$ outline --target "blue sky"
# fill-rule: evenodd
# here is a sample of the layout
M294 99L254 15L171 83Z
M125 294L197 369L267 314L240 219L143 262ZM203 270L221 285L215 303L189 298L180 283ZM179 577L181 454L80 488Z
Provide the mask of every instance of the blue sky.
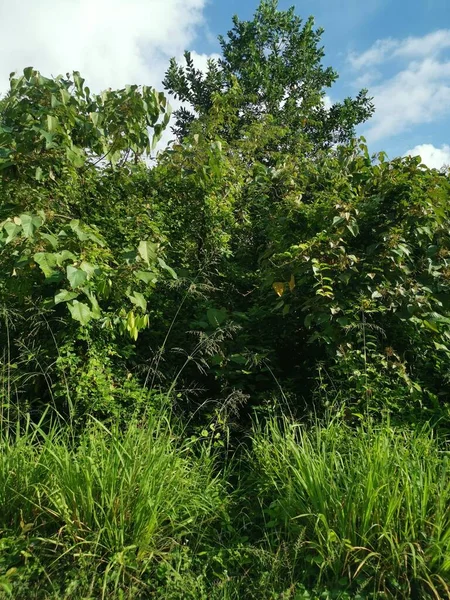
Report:
M411 152L420 154L427 164L438 167L450 163L450 0L279 0L281 9L294 5L298 14L305 18L312 14L318 26L324 27L325 63L334 67L341 74L337 84L327 92L333 101L355 93L366 86L374 97L377 110L373 119L358 131L366 136L372 151L383 149L392 157ZM95 0L22 0L16 3L0 0L0 38L2 45L0 56L0 92L6 90L8 73L32 65L48 76L80 69L92 89L121 86L127 83L149 84L159 88L170 56L181 57L184 49L192 50L200 68L206 64L207 57L220 51L216 36L230 29L232 15L237 13L241 19L251 18L259 0Z

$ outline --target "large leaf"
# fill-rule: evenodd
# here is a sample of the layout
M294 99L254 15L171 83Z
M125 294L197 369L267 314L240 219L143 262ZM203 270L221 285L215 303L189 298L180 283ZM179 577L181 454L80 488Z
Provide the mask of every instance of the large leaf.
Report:
M15 223L11 221L4 223L3 227L7 233L9 235L8 236L5 241L5 244L7 244L14 240L17 236L20 231L21 231L21 227Z
M35 215L25 214L20 214L20 220L24 233L27 238L31 238L38 227L39 228L42 224L42 220L39 216Z
M76 300L74 300L72 304L68 304L69 310L73 319L79 322L83 325L86 325L91 319L93 315L88 305L85 304Z
M227 317L227 313L225 309L218 309L210 308L207 312L207 317L209 322L212 326L217 327L221 325L225 321Z
M55 255L58 265L61 266L67 260L77 261L77 257L71 252L67 250L63 250L55 254Z
M155 262L157 257L157 244L149 241L142 241L139 243L138 250L139 254L144 261L149 265Z
M56 130L58 123L58 121L56 117L52 115L47 115L47 127L49 132L53 132Z
M145 283L153 283L157 281L157 274L153 272L149 271L143 271L139 270L141 271L136 271L134 275L135 275L136 279L137 279L144 282Z
M48 241L54 249L57 249L59 242L58 238L55 235L51 234L44 233L40 233L40 237Z
M69 225L72 230L77 236L80 241L86 241L89 239L89 235L84 229L81 224L79 220L72 220L69 224Z
M87 273L84 271L75 267L72 265L68 265L66 270L67 272L67 277L72 288L76 288L82 286L85 282L87 278Z
M177 279L177 275L175 271L169 266L168 266L162 258L158 258L158 262L162 268L168 272L172 277L173 279Z
M50 278L55 272L55 268L57 265L57 260L55 254L51 253L40 252L33 255L34 260L39 266L43 272L46 278Z
M132 303L140 308L145 312L147 309L147 302L144 297L143 294L138 292L134 291L132 295L128 295L129 298Z
M54 299L55 305L56 305L63 302L67 302L74 299L78 297L79 293L67 290L61 290L55 295Z

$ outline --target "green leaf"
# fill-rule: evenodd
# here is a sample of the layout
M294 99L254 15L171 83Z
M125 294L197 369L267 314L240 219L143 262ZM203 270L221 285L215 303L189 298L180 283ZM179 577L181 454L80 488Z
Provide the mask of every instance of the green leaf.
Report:
M234 354L230 356L230 360L235 363L238 364L242 364L240 365L246 364L247 360L243 355L239 354Z
M69 161L77 168L83 167L86 161L86 157L82 149L73 146L72 148L68 147L66 149L66 154Z
M138 248L138 252L142 259L149 265L155 262L157 257L157 244L149 241L140 241Z
M67 260L77 261L77 257L71 252L67 250L63 250L54 255L56 256L57 263L60 267Z
M84 284L87 278L86 272L73 266L74 265L68 265L66 270L67 272L67 277L72 288L77 288Z
M207 318L211 326L217 327L226 320L227 316L227 313L225 309L220 309L220 310L212 308L210 308L207 312Z
M350 320L346 317L339 317L336 319L339 324L344 327L348 326L350 324Z
M158 262L162 268L168 272L172 277L173 279L177 279L177 275L175 271L169 266L167 265L163 259L159 257L158 260Z
M57 265L56 257L54 253L39 252L39 253L34 254L33 259L39 266L43 272L46 278L50 278L54 274L55 270L54 270Z
M73 319L79 322L83 325L85 325L90 321L93 316L89 306L81 302L74 300L72 304L68 304L69 310Z
M59 244L59 241L56 236L52 234L42 233L41 232L40 237L48 241L55 250L58 246Z
M10 221L5 223L3 227L7 233L9 235L8 236L5 241L5 244L7 244L14 240L17 236L21 230L21 226L14 223Z
M439 330L437 326L433 323L427 320L423 320L422 322L425 328L426 328L436 333L439 333Z
M71 97L69 92L65 89L61 89L60 91L62 102L65 105L69 103Z
M128 297L132 303L140 308L145 312L147 309L147 302L144 297L143 294L138 292L134 291L132 295L128 295Z
M97 266L87 262L88 261L83 261L80 265L80 269L84 271L87 274L88 278L92 277L98 269L98 267Z
M90 117L95 127L98 127L99 119L99 113L93 112L91 112L90 115Z
M85 292L89 299L91 303L91 312L92 318L97 319L101 318L101 310L98 302L96 297L93 293L88 290L82 290Z
M24 75L27 80L31 80L30 79L33 73L34 68L30 66L23 69L23 71Z
M42 225L43 221L39 216L35 215L25 214L21 214L20 219L24 234L27 238L31 238L36 230Z
M89 234L85 231L81 225L79 220L72 220L69 224L69 225L71 229L77 236L80 241L87 241L89 238Z
M153 283L157 281L157 274L153 272L149 271L143 271L139 270L141 271L136 271L134 275L138 280L142 281L147 284L149 283Z
M359 233L359 228L357 223L355 222L351 224L349 224L348 223L347 228L351 233L355 238Z
M56 130L58 124L58 120L56 117L51 115L47 115L47 125L48 131L52 133L53 132Z
M78 297L79 293L67 290L61 290L55 295L54 300L55 305L72 300Z

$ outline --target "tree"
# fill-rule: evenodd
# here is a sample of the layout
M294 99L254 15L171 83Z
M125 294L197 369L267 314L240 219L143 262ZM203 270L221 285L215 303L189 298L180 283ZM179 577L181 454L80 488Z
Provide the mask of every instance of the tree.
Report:
M186 65L181 65L172 59L164 81L165 89L191 108L183 107L176 112L175 132L181 138L185 137L197 115L201 117L212 108L215 95L229 91L237 81L242 91L241 102L236 109L240 117L234 129L224 135L229 139L239 133L241 127L271 114L276 124L286 129L283 142L289 149L294 146L299 136L305 136L316 147L325 148L337 143L344 143L353 137L355 126L369 118L373 111L373 104L364 89L354 99L348 98L327 108L325 101L325 90L331 87L338 77L335 70L322 64L324 51L320 44L323 29L314 27L314 21L311 16L305 23L295 13L293 7L286 11L277 10L277 0L262 0L252 21L240 21L236 15L233 19L233 27L226 37L219 36L223 56L218 60L209 59L206 75L196 68L190 52L185 53Z
M163 238L154 226L146 210L145 163L141 159L152 148L152 136L157 139L168 119L167 102L163 95L150 88L134 86L93 95L78 72L66 77L46 78L31 68L26 68L22 76L10 78L10 91L0 106L0 336L0 346L9 350L3 357L6 367L0 375L0 402L4 391L21 398L23 407L27 401L45 402L50 398L59 410L66 410L68 398L77 414L84 410L109 411L118 407L114 395L116 379L140 332L149 326L150 299L158 282L167 272L175 279L175 273L164 261ZM31 375L31 364L40 365Z

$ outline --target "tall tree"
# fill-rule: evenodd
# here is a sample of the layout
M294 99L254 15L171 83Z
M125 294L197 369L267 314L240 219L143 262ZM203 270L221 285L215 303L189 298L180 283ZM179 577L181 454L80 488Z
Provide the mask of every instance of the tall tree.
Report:
M241 128L268 115L272 116L276 124L286 129L285 145L292 146L300 136L312 142L315 148L325 148L336 143L346 143L354 134L355 126L369 118L373 111L373 105L365 90L360 91L356 98L349 98L327 107L325 90L331 87L338 77L336 70L322 64L324 50L320 45L323 29L314 27L314 20L311 16L305 23L296 15L293 7L285 11L278 10L277 0L262 0L252 21L241 21L236 15L233 19L233 28L228 32L227 37L219 36L222 53L220 60L209 59L206 74L196 68L190 52L186 52L184 66L172 59L164 81L165 88L186 105L176 112L175 133L181 138L185 137L197 115L201 117L212 108L215 94L229 91L237 81L242 91L240 105L236 109L240 117L236 129L226 132L226 137L232 138Z

